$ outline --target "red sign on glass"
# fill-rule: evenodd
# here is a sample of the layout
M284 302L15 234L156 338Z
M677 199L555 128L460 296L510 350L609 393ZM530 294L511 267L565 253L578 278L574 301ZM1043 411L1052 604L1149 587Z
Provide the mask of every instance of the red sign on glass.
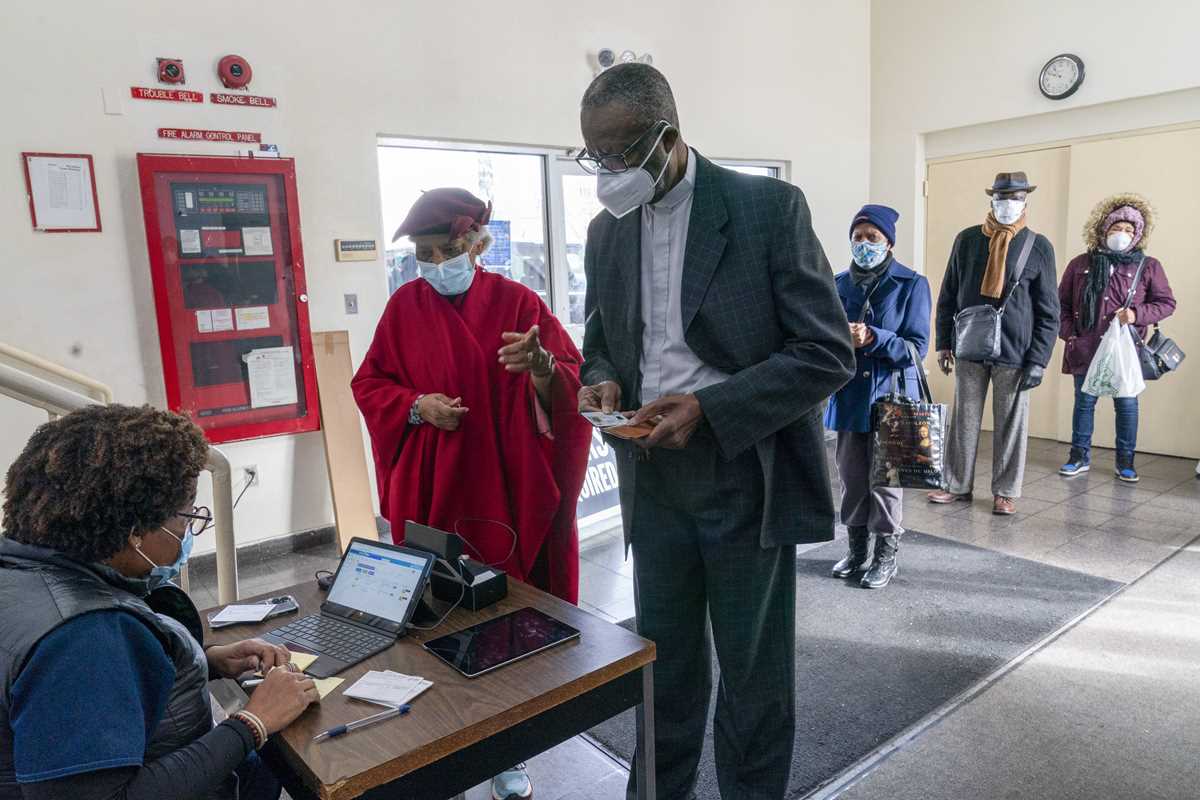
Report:
M262 141L261 134L257 132L170 128L158 128L158 138L178 140L241 143L258 143Z
M276 107L276 99L273 97L213 92L210 96L211 102L215 104L257 107Z
M191 103L204 103L203 93L199 92L179 89L170 89L139 87L131 87L131 96L136 99L158 100Z

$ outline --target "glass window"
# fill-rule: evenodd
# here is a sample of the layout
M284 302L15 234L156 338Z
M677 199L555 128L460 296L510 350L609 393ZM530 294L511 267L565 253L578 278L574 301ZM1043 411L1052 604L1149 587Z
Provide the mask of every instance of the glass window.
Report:
M546 204L544 194L544 155L414 146L389 145L378 147L388 286L390 292L418 276L412 245L405 237L393 243L390 239L422 191L445 186L461 187L494 204L490 226L494 239L492 247L482 258L487 268L524 284L536 292L549 304L551 283L546 236Z
M590 221L603 209L596 196L596 180L594 176L588 175L576 166L572 172L565 172L562 177L562 188L565 253L567 278L568 311L565 322L570 325L581 325L585 322L584 307L586 288L584 268L584 256L587 232Z

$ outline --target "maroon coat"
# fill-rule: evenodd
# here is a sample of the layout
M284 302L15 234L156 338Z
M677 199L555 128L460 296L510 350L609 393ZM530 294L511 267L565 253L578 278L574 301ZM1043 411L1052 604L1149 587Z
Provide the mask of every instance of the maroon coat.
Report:
M1136 262L1117 265L1107 285L1098 322L1092 330L1082 330L1081 311L1084 290L1090 265L1090 253L1084 253L1075 257L1068 265L1059 286L1061 312L1059 337L1065 341L1062 370L1064 374L1085 375L1101 340L1115 314L1124 304L1137 267ZM1146 256L1142 274L1131 305L1136 317L1135 327L1144 340L1147 327L1170 316L1175 310L1176 302L1161 263L1155 258Z

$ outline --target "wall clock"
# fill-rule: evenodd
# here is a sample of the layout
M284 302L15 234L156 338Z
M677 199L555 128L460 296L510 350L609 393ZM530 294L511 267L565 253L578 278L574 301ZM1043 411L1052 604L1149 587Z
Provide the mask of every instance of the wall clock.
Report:
M1046 98L1053 100L1061 100L1071 96L1078 90L1084 79L1084 63L1078 56L1071 54L1061 54L1050 59L1042 68L1039 78L1039 89Z

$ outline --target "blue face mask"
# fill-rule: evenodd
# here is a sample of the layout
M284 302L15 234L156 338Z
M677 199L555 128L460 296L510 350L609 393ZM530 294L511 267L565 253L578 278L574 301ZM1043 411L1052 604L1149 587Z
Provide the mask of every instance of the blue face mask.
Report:
M465 252L438 264L420 261L416 262L422 277L442 296L452 296L461 294L467 291L472 283L475 275L475 268L469 252Z
M888 242L873 243L868 241L851 242L852 258L857 265L865 269L870 269L882 263L888 254Z
M152 567L149 576L149 587L151 591L167 583L173 583L180 574L190 555L194 542L194 537L189 524L182 539L164 527L160 526L163 531L180 542L180 553L174 562L168 565L157 565L138 548L138 552Z

